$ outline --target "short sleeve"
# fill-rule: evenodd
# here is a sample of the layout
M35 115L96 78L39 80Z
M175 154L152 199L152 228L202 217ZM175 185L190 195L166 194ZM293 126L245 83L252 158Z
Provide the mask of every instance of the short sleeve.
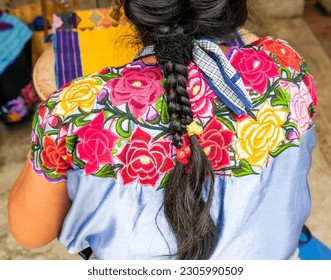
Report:
M72 168L72 157L67 149L66 141L68 130L68 126L63 123L63 118L55 114L56 104L57 106L56 98L52 97L48 100L40 104L35 113L32 126L31 143L31 149L30 158L35 172L44 176L48 181L55 182L66 180L68 171Z

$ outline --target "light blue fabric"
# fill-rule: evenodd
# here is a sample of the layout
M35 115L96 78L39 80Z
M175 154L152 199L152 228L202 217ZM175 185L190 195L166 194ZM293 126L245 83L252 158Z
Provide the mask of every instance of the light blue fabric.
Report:
M219 241L210 259L289 259L297 248L301 230L310 213L311 203L307 177L311 164L311 153L316 143L314 126L303 135L301 147L288 149L276 158L271 159L267 167L258 175L251 175L239 178L231 177L216 177L216 191L212 208L212 214L219 226L220 234ZM69 253L77 253L90 246L98 259L168 259L167 255L176 252L176 243L163 214L162 210L157 214L162 204L163 191L141 186L137 183L124 187L117 180L85 176L81 170L69 171L67 184L69 196L73 204L67 216L59 239L62 244L68 247Z
M32 31L21 21L15 17L4 13L0 20L13 25L13 28L6 30L0 31L0 75L5 71L7 67L11 65L16 59L19 56L28 40L32 37Z

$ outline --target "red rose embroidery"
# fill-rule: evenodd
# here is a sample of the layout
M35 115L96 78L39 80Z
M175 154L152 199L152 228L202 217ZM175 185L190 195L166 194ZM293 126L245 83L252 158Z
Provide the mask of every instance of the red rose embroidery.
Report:
M104 112L102 111L94 118L90 124L84 126L77 130L76 134L79 138L80 142L77 146L77 151L80 159L88 161L84 168L86 175L91 175L99 170L100 165L107 164L113 164L112 151L114 147L116 142L120 137L109 130L103 128L104 122Z
M214 170L219 170L224 167L230 165L230 157L227 149L230 145L232 143L233 139L234 132L229 130L225 130L221 122L220 123L215 117L206 127L202 135L198 136L199 142L201 146L205 153L208 157Z
M41 158L44 166L49 169L55 169L56 174L66 174L69 169L71 169L72 160L71 156L67 154L65 137L60 139L57 145L54 140L51 136L46 135L44 139L44 148L41 154Z
M252 49L242 49L237 51L231 60L231 63L235 69L239 72L246 87L252 88L252 89L260 94L264 93L267 87L268 82L268 78L274 78L280 76L279 70L276 65L273 59L266 54L265 52L261 51L256 51Z
M174 167L174 161L170 158L171 146L171 141L160 141L152 142L152 136L138 127L132 135L130 141L125 146L121 152L117 157L124 165L123 169L121 169L120 174L123 180L124 185L137 181L143 185L148 185L154 187L160 177L160 175L166 173Z
M269 51L273 54L276 55L279 62L283 67L289 67L297 71L298 72L300 72L300 67L299 63L302 63L302 60L298 54L292 49L291 48L280 41L276 41L271 39L268 39L261 42L265 50Z
M121 77L112 79L106 84L110 90L109 98L113 106L118 106L123 104L128 103L130 110L134 117L138 118L144 114L147 110L150 104L153 104L164 91L160 83L163 77L161 71L157 68L149 68L145 69L135 68L125 68L121 73Z

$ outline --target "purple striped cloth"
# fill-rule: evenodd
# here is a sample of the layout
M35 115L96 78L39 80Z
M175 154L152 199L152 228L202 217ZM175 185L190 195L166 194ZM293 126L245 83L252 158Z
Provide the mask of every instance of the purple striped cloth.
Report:
M65 84L74 79L83 75L82 66L79 43L78 33L72 30L68 29L56 29L53 43L55 56L55 65L56 81L58 88Z

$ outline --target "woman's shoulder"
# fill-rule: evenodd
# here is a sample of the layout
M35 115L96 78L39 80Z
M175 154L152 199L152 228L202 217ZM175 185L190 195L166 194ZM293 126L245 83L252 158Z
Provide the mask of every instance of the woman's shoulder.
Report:
M217 107L214 111L214 115L220 116L216 119L234 131L233 144L234 156L241 164L235 171L236 173L243 164L251 170L256 167L264 169L267 165L271 158L276 158L289 148L299 147L302 143L303 136L313 125L313 117L317 101L315 84L314 79L304 59L286 41L270 37L265 37L243 47L231 47L226 55L235 69L239 73L252 101L252 107L244 114L238 116L228 111L223 111Z
M269 36L257 40L249 44L242 47L232 47L227 54L228 58L233 66L240 75L252 99L253 109L257 110L267 102L275 109L286 111L293 117L299 110L307 119L313 116L317 102L316 87L315 80L306 61L287 41ZM301 107L296 109L296 105Z
M267 36L268 37L261 38L241 47L231 47L227 55L236 69L242 74L245 72L257 71L256 73L265 72L268 77L276 77L280 75L279 71L287 69L292 72L309 74L309 70L305 60L287 41L278 38ZM250 63L242 63L245 61ZM243 78L246 78L245 74Z
M99 72L83 77L78 78L61 87L40 104L35 114L33 124L31 156L36 171L45 175L48 179L56 181L66 179L67 173L70 169L84 169L86 175L93 174L100 177L112 177L116 163L113 158L118 152L124 142L138 134L145 140L155 134L164 133L165 127L161 132L153 121L159 116L157 109L151 106L159 100L164 105L162 97L164 93L163 84L163 76L159 67L155 65L148 65L138 62L133 62L122 67L114 68L106 68ZM142 136L138 127L145 127ZM167 117L161 118L163 122L167 121ZM143 120L150 120L148 126Z
M77 78L62 86L48 97L46 101L42 102L40 107L46 106L49 110L51 114L58 116L65 120L73 116L89 114L95 110L107 107L117 106L128 103L132 112L135 117L140 117L146 108L139 108L132 103L138 103L142 104L144 100L140 100L147 98L149 94L155 102L154 97L164 91L160 82L163 78L160 68L154 64L150 66L140 62L133 62L119 67L109 67L87 76Z

